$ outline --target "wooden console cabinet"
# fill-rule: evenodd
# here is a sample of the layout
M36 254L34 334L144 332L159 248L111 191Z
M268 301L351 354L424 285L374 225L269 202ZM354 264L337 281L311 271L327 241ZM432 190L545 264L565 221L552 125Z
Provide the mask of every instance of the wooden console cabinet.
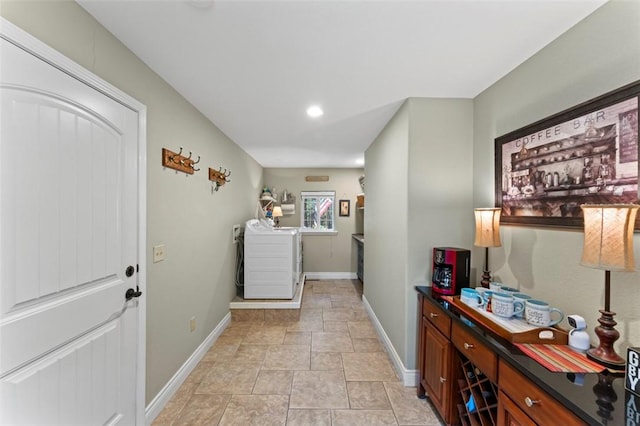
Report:
M492 346L484 343L467 325L451 316L443 307L430 297L418 292L418 358L419 380L417 392L420 398L427 396L447 425L517 426L542 425L558 425L569 426L586 424L569 410L542 390L501 357ZM473 396L475 408L470 410L467 404Z
M436 302L419 294L419 328L418 357L419 373L418 396L423 398L427 395L447 425L453 424L455 416L455 395L452 385L454 381L452 376L453 366L453 347L450 340L451 328L451 319Z
M528 380L513 367L501 359L498 367L500 374L498 384L500 391L498 399L498 424L506 426L529 425L550 425L554 424L566 426L581 425L585 423L539 388Z

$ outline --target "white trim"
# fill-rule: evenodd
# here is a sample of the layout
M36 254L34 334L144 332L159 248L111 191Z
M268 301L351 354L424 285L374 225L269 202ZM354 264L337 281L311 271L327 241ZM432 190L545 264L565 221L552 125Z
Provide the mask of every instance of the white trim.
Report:
M333 191L301 191L301 197L309 197L313 198L320 197L334 197L335 199L336 193L337 192Z
M305 276L307 280L328 280L349 279L357 279L357 274L354 272L305 272Z
M144 296L137 299L138 324L136 398L136 424L142 425L144 421L144 414L146 371L146 230L147 223L146 200L147 132L146 128L147 112L146 106L134 98L109 83L97 75L23 30L4 18L0 16L0 36L5 39L63 72L137 113L138 119L138 235L137 241L138 247L137 259L138 263L137 283Z
M362 300L369 317L373 324L376 331L389 355L396 370L399 374L405 387L413 387L417 386L419 374L417 370L410 370L405 367L397 352L394 347L376 316L372 308L366 299L366 298L363 294Z
M150 425L177 391L217 339L231 322L231 313L228 313L193 353L153 399L146 408L145 412L146 424Z
M338 235L338 231L332 230L325 230L325 231L308 228L300 228L300 233L304 235L319 236L334 236Z

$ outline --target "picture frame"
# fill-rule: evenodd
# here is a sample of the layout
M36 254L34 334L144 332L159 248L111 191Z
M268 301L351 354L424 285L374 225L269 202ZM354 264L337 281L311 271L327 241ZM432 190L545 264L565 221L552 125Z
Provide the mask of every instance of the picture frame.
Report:
M509 133L495 139L495 205L501 208L501 223L514 225L571 228L583 228L581 204L638 204L639 147L638 108L640 101L640 80ZM635 229L640 230L640 216L635 222Z
M339 216L344 217L342 216L346 217L350 216L350 200L340 200L339 203Z

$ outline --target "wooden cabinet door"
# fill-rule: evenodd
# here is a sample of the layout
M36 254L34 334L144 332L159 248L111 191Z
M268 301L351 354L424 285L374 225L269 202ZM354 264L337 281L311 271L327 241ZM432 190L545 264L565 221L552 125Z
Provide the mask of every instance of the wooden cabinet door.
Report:
M425 318L423 321L423 325L425 332L425 352L423 368L428 396L443 418L446 423L450 423L451 385L451 342L445 337Z
M498 426L535 426L536 424L503 392L499 392L498 399Z

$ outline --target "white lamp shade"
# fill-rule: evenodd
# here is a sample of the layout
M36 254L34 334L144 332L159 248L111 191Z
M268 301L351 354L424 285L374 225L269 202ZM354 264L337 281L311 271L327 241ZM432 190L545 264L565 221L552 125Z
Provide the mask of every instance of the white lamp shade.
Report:
M501 246L500 234L499 229L501 209L499 208L478 208L474 210L476 226L475 239L474 245L481 247L497 247Z
M635 271L633 247L634 224L637 212L640 206L627 204L611 204L609 205L581 205L584 217L584 243L581 264L588 267L612 271Z
M279 206L275 206L273 209L272 213L272 217L282 217L283 215L282 208Z

